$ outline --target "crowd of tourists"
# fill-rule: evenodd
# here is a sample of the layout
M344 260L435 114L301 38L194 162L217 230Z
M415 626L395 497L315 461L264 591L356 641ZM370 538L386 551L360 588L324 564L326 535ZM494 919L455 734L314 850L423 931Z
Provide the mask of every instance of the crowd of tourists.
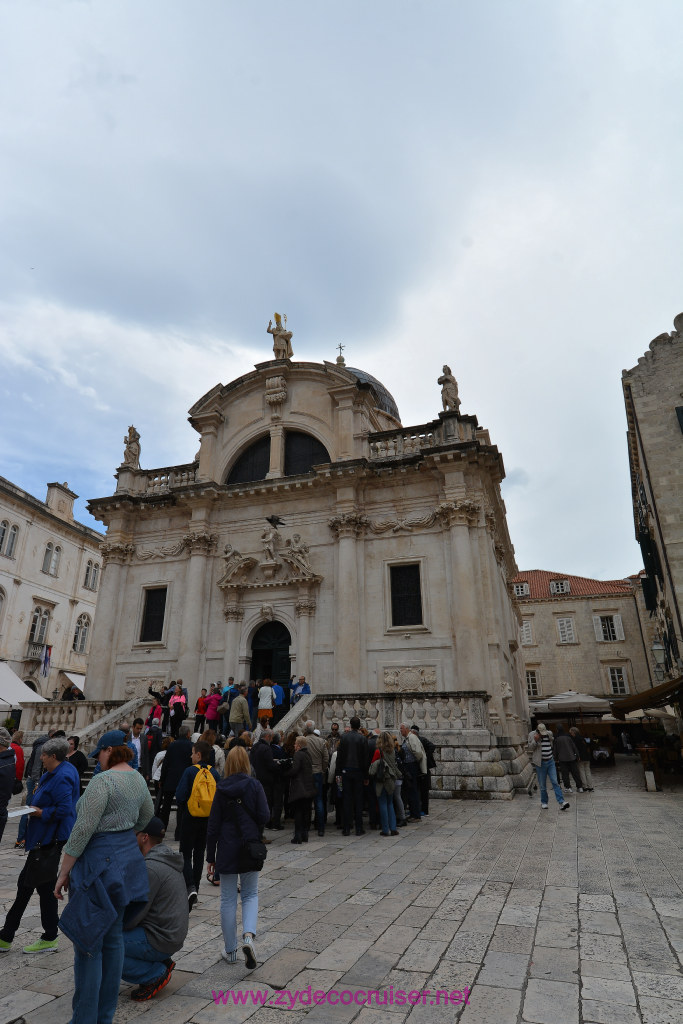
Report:
M121 979L134 985L130 998L141 1003L155 997L171 979L177 952L182 948L202 882L219 887L224 961L236 963L240 951L249 970L257 966L255 943L258 913L258 879L272 841L266 830L283 831L291 820L293 845L307 843L311 829L324 836L330 820L343 837L374 830L389 838L429 813L430 770L435 767L433 745L415 726L401 725L399 735L364 729L356 716L344 727L334 721L325 737L312 719L282 736L276 728L287 709L310 690L303 678L288 691L266 679L250 694L250 685L212 686L195 701L193 723L186 722L189 700L181 679L162 692L150 692L155 701L148 717L104 733L86 757L77 737L52 729L24 751L22 734L0 729L0 839L6 823L8 800L25 788L26 813L21 817L15 848L26 853L13 902L0 929L0 953L9 954L32 895L38 893L42 935L22 949L26 953L57 952L59 929L73 942L75 987L71 1024L110 1024L115 1015ZM175 804L174 836L179 852L165 842ZM237 928L238 900L241 904L241 938ZM86 786L89 758L95 767ZM60 916L59 907L67 892L69 898ZM261 729L254 740L255 718Z

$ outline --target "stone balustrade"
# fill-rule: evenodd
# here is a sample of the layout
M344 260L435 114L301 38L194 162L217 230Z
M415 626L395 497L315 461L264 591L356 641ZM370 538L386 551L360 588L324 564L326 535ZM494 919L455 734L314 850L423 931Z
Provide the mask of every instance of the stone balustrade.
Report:
M68 734L78 734L82 742L95 737L111 728L116 728L121 721L137 713L144 707L148 708L152 706L149 697L139 697L128 701L115 700L105 701L51 701L44 703L22 702L22 712L20 727L24 734L24 746L30 744L37 736L45 733L50 729L62 729ZM146 712L139 717L146 717Z
M374 433L368 436L370 460L380 460L405 457L417 454L424 450L452 443L474 441L477 436L477 422L475 417L462 416L452 413L443 413L439 419L428 424L388 431Z
M144 493L165 493L173 489L194 483L196 479L196 473L197 467L196 463L192 463L173 467L145 471L144 476L145 480Z

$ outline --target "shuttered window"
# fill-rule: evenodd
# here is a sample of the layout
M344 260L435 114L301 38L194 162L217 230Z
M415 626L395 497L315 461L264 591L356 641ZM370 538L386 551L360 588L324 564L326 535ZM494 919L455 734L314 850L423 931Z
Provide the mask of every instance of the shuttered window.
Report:
M624 633L621 615L593 615L593 621L596 640L600 642L624 641Z
M522 621L521 634L521 641L522 645L530 645L533 643L532 628L531 620L527 619Z
M142 627L140 637L140 642L160 642L163 637L163 631L167 591L166 587L150 588L145 591Z
M559 639L559 643L572 643L576 642L573 618L561 618L557 620Z
M527 696L531 697L536 697L540 696L540 686L538 678L537 670L533 669L528 669L526 672Z
M414 626L423 624L423 618L420 575L420 564L414 564L390 566L391 605L392 615L392 626Z

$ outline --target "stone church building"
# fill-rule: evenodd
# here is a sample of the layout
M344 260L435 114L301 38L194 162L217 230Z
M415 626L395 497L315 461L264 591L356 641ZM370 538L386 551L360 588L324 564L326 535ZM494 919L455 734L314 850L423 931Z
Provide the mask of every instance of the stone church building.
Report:
M447 366L440 377L442 412L425 424L403 427L393 395L377 379L344 363L294 361L290 333L277 315L273 335L275 357L227 385L217 384L190 409L189 420L202 439L195 463L150 470L140 467L140 435L130 427L115 494L90 501L91 514L107 526L103 573L87 683L92 697L125 699L145 692L149 683L182 678L193 699L201 687L233 675L238 681L268 675L280 680L305 675L319 704L314 713L323 728L358 711L367 725L396 729L403 719L418 723L439 741L444 766L436 786L456 795L509 796L529 779L523 749L528 709L519 644L519 621L510 584L517 571L499 485L504 476L502 456L474 415L461 414L456 382Z

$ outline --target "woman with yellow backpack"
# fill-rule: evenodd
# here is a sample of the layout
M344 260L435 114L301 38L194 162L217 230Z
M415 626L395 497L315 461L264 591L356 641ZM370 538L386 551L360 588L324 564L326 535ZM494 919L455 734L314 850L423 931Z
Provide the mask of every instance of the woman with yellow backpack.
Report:
M185 770L177 787L175 796L177 804L186 803L186 809L182 817L180 833L180 852L184 859L184 867L183 871L188 893L188 904L190 912L198 900L198 891L203 871L206 844L208 821L216 790L216 785L220 778L219 774L209 763L212 747L207 743L199 739L193 746L191 766Z

